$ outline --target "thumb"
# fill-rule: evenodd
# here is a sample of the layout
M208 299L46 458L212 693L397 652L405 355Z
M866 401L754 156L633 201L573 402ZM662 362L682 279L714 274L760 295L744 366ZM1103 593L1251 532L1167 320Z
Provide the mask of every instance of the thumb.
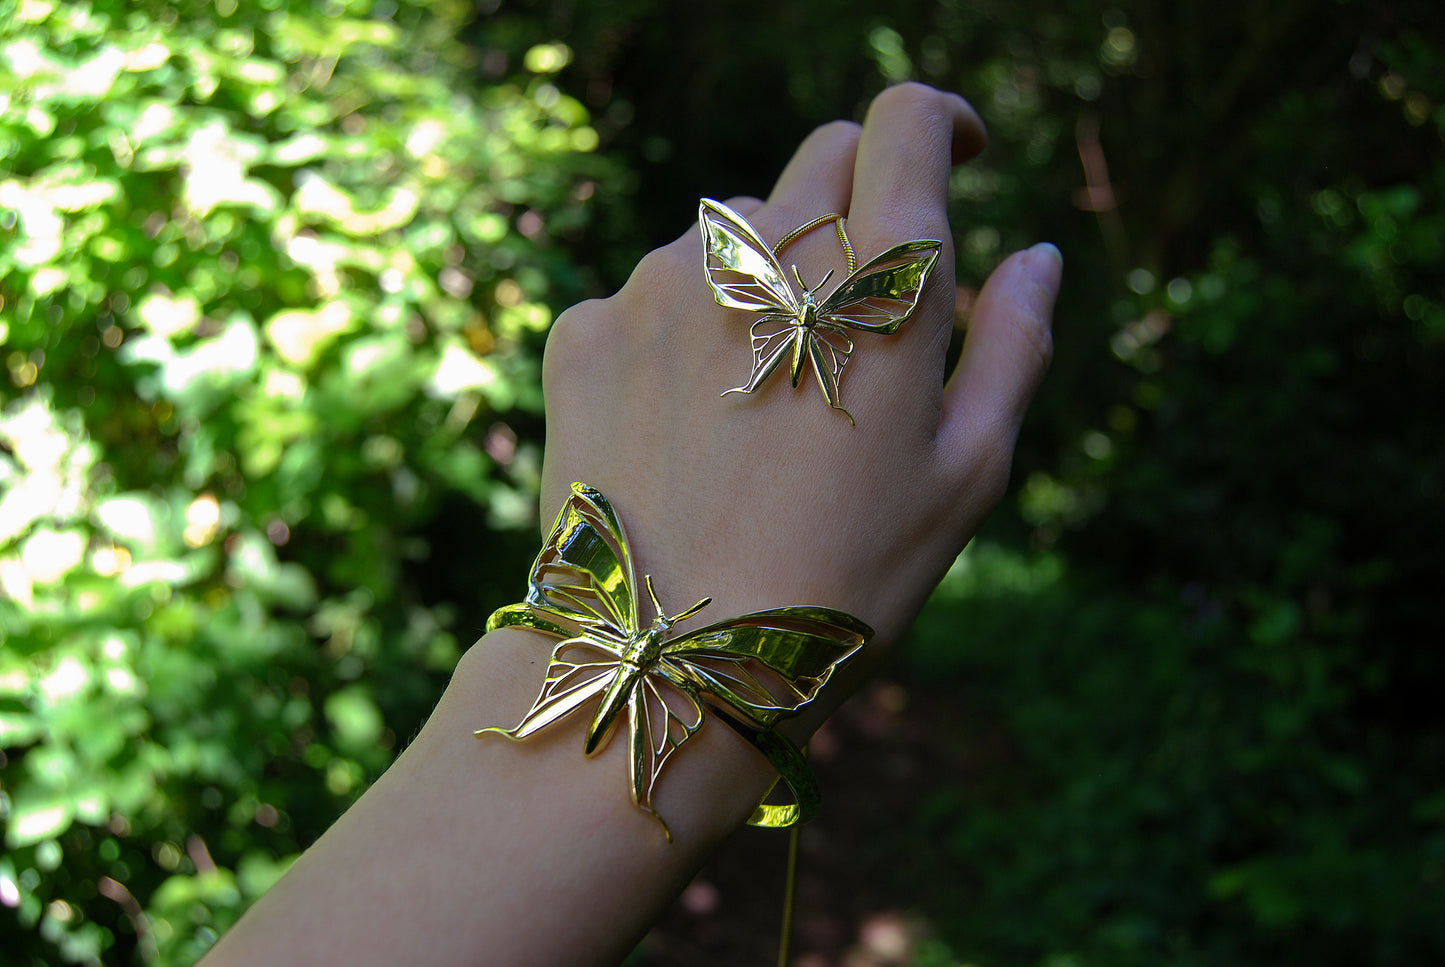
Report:
M953 443L978 457L980 446L995 450L994 456L1009 459L1020 424L1053 356L1052 317L1062 275L1063 261L1059 249L1048 243L1041 243L1007 258L988 278L976 302L968 324L962 356L945 389L940 441Z

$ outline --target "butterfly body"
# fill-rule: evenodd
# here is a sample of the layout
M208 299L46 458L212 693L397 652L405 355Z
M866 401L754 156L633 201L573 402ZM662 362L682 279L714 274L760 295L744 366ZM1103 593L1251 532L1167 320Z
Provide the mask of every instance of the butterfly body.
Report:
M814 331L820 328L830 332L843 333L841 327L824 322L819 313L819 304L815 298L815 289L805 288L799 303L798 311L788 320L793 327L789 343L791 347L790 378L791 385L796 389L805 366L810 358L808 347L814 339L820 338ZM745 392L740 387L726 392ZM798 270L794 267L795 276Z
M839 401L839 382L854 346L849 330L892 334L909 318L916 307L922 288L942 249L941 241L915 240L892 247L849 275L821 302L816 294L827 282L831 272L814 287L805 286L795 265L792 272L803 294L795 292L776 255L744 217L719 201L701 200L699 219L706 249L704 268L716 301L724 307L748 310L761 315L751 328L753 367L747 382L724 393L752 393L777 369L784 357L790 355L790 381L795 388L809 363L829 405L853 419Z
M588 731L584 751L590 756L604 746L613 725L642 687L645 676L654 675L678 688L686 689L686 684L666 662L663 656L663 646L677 618L668 618L659 608L651 625L628 636L619 649L616 669L602 693L602 697Z
M594 489L576 483L534 567L525 602L497 610L488 621L488 630L517 624L562 639L552 650L545 681L531 708L515 728L486 728L477 731L522 741L595 702L583 749L588 755L601 751L625 720L633 801L661 822L651 808L652 790L666 762L702 725L705 707L716 712L773 761L794 792L812 780L796 750L771 731L774 724L809 702L837 666L859 648L873 631L846 613L814 607L779 608L746 614L676 635L673 628L709 605L710 598L670 617L659 603L650 575L643 580L655 616L645 624L639 617L641 604L624 530L609 502ZM817 805L799 793L797 807L758 807L792 817L755 823L784 826Z

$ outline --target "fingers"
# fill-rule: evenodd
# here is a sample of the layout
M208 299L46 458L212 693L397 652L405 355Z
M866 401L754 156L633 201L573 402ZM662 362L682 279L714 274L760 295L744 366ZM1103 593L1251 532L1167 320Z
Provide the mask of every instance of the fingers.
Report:
M920 419L920 431L933 438L944 382L944 362L954 303L953 247L947 212L948 186L953 165L981 151L986 136L976 112L960 97L917 84L904 84L887 89L873 101L861 131L854 176L849 226L860 263L905 241L929 239L943 242L939 258L921 292L912 318L898 333L871 351L868 367L859 367L856 384L860 397L867 395L896 414L910 411Z
M960 361L946 387L939 439L941 448L950 448L959 460L1002 458L1003 466L995 468L1006 481L1008 461L1023 417L1052 358L1052 314L1062 275L1063 259L1055 246L1045 243L1012 255L989 276L973 308Z
M848 215L848 229L859 264L904 240L939 239L944 245L910 323L894 337L861 335L858 358L849 365L847 385L841 391L842 405L851 408L850 397L866 410L886 410L912 423L931 440L936 435L944 383L944 360L953 307L952 241L947 218L948 185L952 166L981 150L985 137L981 120L963 98L914 83L889 88L874 100L863 126L839 121L819 127L803 141L778 179L765 204L755 207L755 199L732 204L772 246L794 229L831 212ZM831 269L836 287L850 268L835 231L820 226L797 237L779 257L785 270L797 265L804 285L820 286L823 299L833 288L820 285ZM675 247L677 256L690 261L700 242L696 236ZM741 401L755 404L765 397L778 397L779 387L762 387L763 396ZM711 325L704 331L719 335L725 330Z
M904 84L887 89L873 101L861 132L853 181L850 227L885 247L910 238L948 238L946 204L951 167L978 154L986 138L981 120L963 98L917 84ZM859 253L864 259L877 252Z
M790 224L798 224L827 213L848 214L848 208L853 189L853 171L861 128L856 123L837 121L817 128L803 141L781 174L768 200L769 204L786 209L794 221Z
M779 177L766 203L747 197L730 199L724 203L749 219L765 240L772 244L793 228L824 214L834 213L846 215L852 187L852 176L860 127L853 122L835 121L815 129L800 145ZM686 231L679 241L689 242L696 239L696 227L690 229L692 240Z

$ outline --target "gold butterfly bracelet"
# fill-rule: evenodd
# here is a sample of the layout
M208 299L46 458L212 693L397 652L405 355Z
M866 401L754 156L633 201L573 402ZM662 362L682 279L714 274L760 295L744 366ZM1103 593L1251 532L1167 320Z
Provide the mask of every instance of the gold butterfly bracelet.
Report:
M858 269L841 215L829 214L813 220L787 234L771 249L745 217L723 203L704 198L700 200L699 221L705 247L705 273L717 303L725 307L750 311L761 316L751 327L752 370L746 383L723 393L754 393L791 352L789 371L792 386L796 388L806 363L810 365L827 402L854 423L853 416L839 403L839 383L854 346L850 331L890 334L896 332L915 310L924 285L942 250L940 240L914 240L892 247ZM831 269L814 287L805 284L795 264L791 272L801 294L794 290L778 260L783 249L806 232L833 221L848 259L849 274L824 300L816 296L832 275Z
M749 823L761 826L785 826L812 818L820 802L816 781L799 748L774 728L812 700L838 666L864 645L874 632L867 624L843 612L821 607L785 607L749 613L674 636L672 628L708 606L709 597L674 615L666 614L648 574L644 579L653 619L644 621L629 545L621 520L601 492L576 482L532 568L526 600L497 610L488 620L488 630L518 625L561 639L552 650L545 681L531 708L515 728L482 728L476 735L498 734L521 741L585 708L592 711L583 750L590 756L603 749L626 718L631 792L635 805L658 820L670 841L668 826L651 806L656 783L667 761L701 728L706 711L712 711L769 759L792 794L791 803L758 805Z

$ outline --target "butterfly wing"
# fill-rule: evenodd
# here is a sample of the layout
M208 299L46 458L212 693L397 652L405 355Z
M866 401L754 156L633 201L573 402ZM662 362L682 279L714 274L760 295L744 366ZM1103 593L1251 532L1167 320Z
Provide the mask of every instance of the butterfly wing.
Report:
M591 699L604 693L617 677L620 670L620 655L593 638L573 638L560 642L552 653L546 679L531 708L518 725L511 729L493 727L477 730L476 734L497 733L519 741L539 732L563 718Z
M669 642L663 647L661 661L674 677L695 689L709 704L714 704L757 729L768 729L812 700L837 667L860 648L873 634L871 627L844 612L818 607L788 607L756 612L705 627Z
M549 537L534 563L525 601L495 611L488 620L488 631L518 624L564 639L552 651L546 678L531 708L514 729L482 728L476 734L497 733L519 740L541 731L595 698L615 696L623 667L621 659L628 640L638 628L636 581L625 532L615 510L599 491L575 482ZM595 721L586 738L589 754L604 746L613 720Z
M743 385L724 391L723 396L733 393L752 393L778 368L797 337L798 329L787 317L768 315L754 323L751 330L751 347L753 355L753 365L748 381Z
M820 799L813 774L795 745L771 727L811 701L836 668L858 650L872 635L871 627L845 613L826 608L793 607L753 613L706 627L666 644L659 662L659 672L691 694L696 694L769 760L791 792L791 801L782 804L760 803L749 820L752 825L779 827L810 819L816 812Z
M847 277L819 307L818 314L822 324L888 334L895 332L916 308L924 283L936 263L942 248L941 242L930 240L914 240L895 246L876 257Z
M570 495L559 514L554 528L533 566L525 601L498 610L488 620L488 631L507 625L522 625L567 639L583 633L620 644L638 628L637 586L625 532L615 510L599 491L580 483L573 483Z
M701 726L704 715L702 706L692 689L663 673L656 671L644 674L628 708L631 747L629 751L630 774L634 803L655 817L671 840L667 825L651 806L653 792L658 778L669 759Z
M839 403L839 383L843 369L853 350L853 341L843 329L819 326L809 333L807 349L813 371L829 405L841 411L854 423L851 413Z
M717 301L721 306L789 317L797 316L801 306L770 248L743 216L722 203L702 198L699 208L699 222L706 250L705 259L706 277Z

